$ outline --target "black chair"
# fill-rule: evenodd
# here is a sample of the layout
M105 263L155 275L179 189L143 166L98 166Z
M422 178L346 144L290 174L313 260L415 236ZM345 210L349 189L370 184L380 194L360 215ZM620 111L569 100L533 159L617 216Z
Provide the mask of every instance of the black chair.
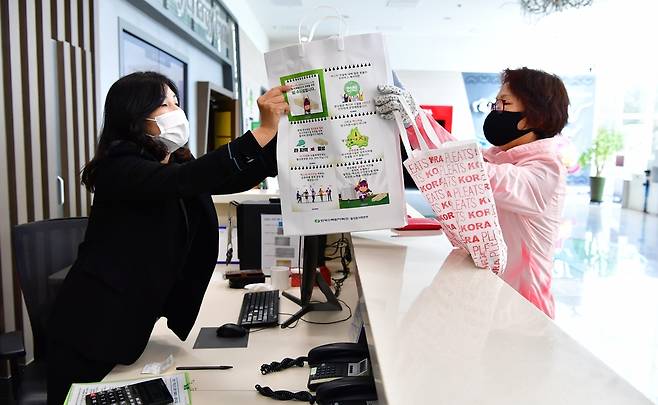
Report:
M19 404L45 404L47 399L46 383L47 371L47 337L46 322L58 288L77 256L78 248L83 239L87 226L87 218L66 218L39 221L15 226L12 233L15 265L31 324L34 338L34 361L25 367L20 373L17 360L25 356L22 333L12 332L0 335L0 359L9 359L12 367L13 385L15 396Z

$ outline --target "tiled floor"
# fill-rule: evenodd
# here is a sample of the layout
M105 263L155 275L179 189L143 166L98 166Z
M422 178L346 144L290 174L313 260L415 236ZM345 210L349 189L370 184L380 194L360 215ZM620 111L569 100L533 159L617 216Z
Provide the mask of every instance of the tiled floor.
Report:
M554 270L553 291L556 302L556 323L658 405L658 216L625 209L618 204L589 204L587 195L570 194L565 205L562 246L556 254Z

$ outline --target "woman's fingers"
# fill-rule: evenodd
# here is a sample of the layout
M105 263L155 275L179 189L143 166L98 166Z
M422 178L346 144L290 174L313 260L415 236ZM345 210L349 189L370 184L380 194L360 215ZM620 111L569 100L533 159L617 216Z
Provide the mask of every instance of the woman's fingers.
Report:
M386 103L375 107L377 113L380 114L384 114L389 113L393 111L399 111L400 107L399 102L394 101L390 101Z
M392 101L395 102L399 102L399 96L393 95L384 95L380 96L376 96L374 100L375 101L375 105L378 106L386 104Z
M269 102L274 103L284 103L285 101L285 99L283 95L276 95L278 96L274 96L268 100Z
M398 87L391 85L378 85L378 91L382 94L390 94L399 95L403 94L404 90Z
M290 90L292 88L289 86L286 85L282 86L278 86L271 89L265 93L262 97L266 100L268 100L274 98L278 96L282 96L282 94Z
M391 113L387 113L381 114L379 116L384 119L389 120L395 120L395 117L392 112Z
M277 130L280 117L289 111L289 105L285 100L284 93L290 90L290 86L278 86L271 89L263 95L258 98L257 103L260 111L261 121L261 126L262 130L257 133L259 138L259 143L266 144L273 137Z

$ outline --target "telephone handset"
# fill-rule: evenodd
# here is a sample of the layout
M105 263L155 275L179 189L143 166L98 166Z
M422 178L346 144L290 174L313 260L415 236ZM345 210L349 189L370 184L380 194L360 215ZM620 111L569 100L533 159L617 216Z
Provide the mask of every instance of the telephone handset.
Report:
M308 355L308 362L311 369L308 384L308 388L313 391L321 384L345 377L371 377L370 367L367 348L366 346L353 343L335 343L320 346L311 350Z
M345 377L319 385L316 392L316 400L319 405L365 405L377 400L377 395L373 378L353 377Z
M376 401L377 397L367 345L355 343L336 343L319 346L313 349L308 353L308 357L300 357L296 359L286 358L281 363L275 362L261 366L261 373L266 374L294 366L302 367L305 360L311 368L308 383L309 390L316 391L315 396L305 392L292 393L287 391L273 391L267 387L256 386L257 390L263 395L277 399L295 399L305 401L314 400L320 405L364 405L370 401Z

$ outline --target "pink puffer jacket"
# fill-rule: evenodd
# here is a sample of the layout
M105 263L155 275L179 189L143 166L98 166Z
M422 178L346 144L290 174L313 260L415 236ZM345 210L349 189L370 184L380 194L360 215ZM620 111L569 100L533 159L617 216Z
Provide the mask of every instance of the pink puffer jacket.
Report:
M558 238L566 187L566 170L559 156L557 137L539 140L504 151L496 146L482 152L486 164L504 238L508 248L507 266L501 277L527 299L550 317L554 318L554 304L551 288L554 249ZM441 142L456 139L429 116L430 121ZM411 127L408 132L412 148L418 148L418 143ZM421 121L418 119L419 128L425 136ZM432 149L433 145L430 141L428 146Z

